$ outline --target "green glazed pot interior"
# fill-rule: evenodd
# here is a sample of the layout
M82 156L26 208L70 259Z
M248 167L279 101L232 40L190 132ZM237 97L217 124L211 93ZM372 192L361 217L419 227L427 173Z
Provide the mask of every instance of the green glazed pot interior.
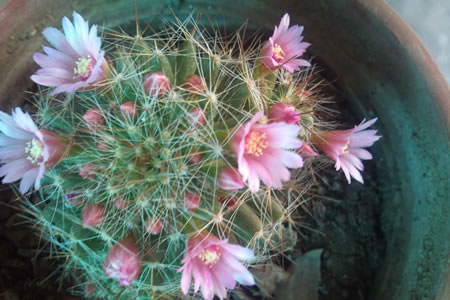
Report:
M141 25L150 24L155 28L162 24L161 20L174 20L175 16L182 20L192 13L201 14L200 22L207 27L211 25L233 29L248 21L248 28L270 32L285 12L290 13L292 22L305 25L305 40L312 43L310 50L331 76L358 114L366 116L369 112L379 117L379 129L384 138L378 145L377 170L383 192L382 225L387 241L386 256L374 283L370 299L444 299L450 244L450 203L448 199L449 158L448 154L450 93L448 86L429 55L410 28L383 1L363 0L286 0L282 1L266 0L208 0L163 1L137 0L136 5ZM27 40L16 45L15 51L8 51L11 44L9 37L30 29L30 24L36 23L59 27L61 18L75 10L84 15L91 23L104 25L109 28L126 27L136 21L136 10L132 0L66 1L58 0L23 1L7 1L0 13L0 23L4 29L0 36L0 50L7 55L0 56L0 65L10 67L1 69L0 98L3 111L20 104L25 89L32 84L28 77L36 66L31 61L32 53L39 50L43 42L41 34L32 34Z

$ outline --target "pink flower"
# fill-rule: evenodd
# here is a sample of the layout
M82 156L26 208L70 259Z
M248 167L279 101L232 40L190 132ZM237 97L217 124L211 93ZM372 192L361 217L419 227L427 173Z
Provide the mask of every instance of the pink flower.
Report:
M97 127L101 126L104 122L104 118L99 109L97 108L91 108L83 115L83 119L87 124L90 127Z
M138 277L141 271L141 259L140 255L139 250L134 239L129 237L124 239L114 246L109 253L106 258L104 266L104 271L107 277L112 278L118 278L121 286L128 286L134 280Z
M300 126L278 122L267 124L260 124L256 123L263 117L263 112L258 112L251 120L240 127L232 139L232 148L238 160L238 169L243 178L243 182L248 182L249 187L252 192L258 192L260 185L260 179L264 182L266 186L280 189L282 186L282 181L286 181L290 179L290 171L286 168L299 168L303 166L303 161L300 155L294 152L286 151L289 149L297 149L303 144L297 137L300 130Z
M186 192L184 195L184 207L189 210L193 210L197 209L200 205L201 201L200 195L198 193Z
M106 218L106 213L103 206L98 204L89 204L83 208L81 214L83 227L96 227L101 224L103 223Z
M133 117L136 115L137 111L135 103L131 101L125 103L121 105L120 104L120 109L124 115L128 116L129 117Z
M281 102L275 104L271 106L268 112L268 117L270 121L275 122L284 122L288 124L297 124L300 120L300 115L296 110L294 105L282 103Z
M268 69L273 70L283 68L292 73L295 71L299 70L300 66L310 66L309 62L300 58L304 53L309 45L309 43L301 42L304 38L301 35L303 31L303 26L300 27L296 25L289 28L290 18L288 14L285 14L280 23L279 27L276 26L272 37L264 44L262 51L262 60L264 64Z
M97 170L97 166L95 164L91 163L86 163L81 166L80 171L79 173L81 177L85 179L92 178L96 177Z
M364 130L376 122L377 118L375 118L367 122L363 121L352 129L346 130L342 130L326 131L322 132L317 135L312 137L313 143L329 157L335 161L335 167L337 171L342 168L348 182L351 183L351 177L362 183L364 182L360 173L364 168L361 160L368 160L372 159L372 155L366 150L364 148L372 146L381 136L376 136L377 130Z
M218 178L218 184L221 189L228 191L236 191L244 187L245 186L241 176L237 170L232 167L228 166L227 166L220 171Z
M188 294L192 279L194 276L195 284L194 290L195 294L201 286L202 295L205 300L212 300L215 294L221 299L225 299L227 293L226 289L234 289L236 285L236 281L244 285L254 285L255 283L252 275L239 260L247 260L253 258L253 253L250 249L228 243L228 240L219 240L216 236L203 234L189 238L187 244L187 250L182 261L183 265L177 272L182 272L181 287L183 294Z
M163 228L163 225L160 219L156 217L152 217L154 218L151 218L146 221L145 228L146 232L151 234L154 235L160 234Z
M79 89L86 88L103 79L103 75L106 64L104 57L104 51L101 50L101 39L97 35L97 25L93 25L90 29L88 23L77 13L73 12L74 24L65 16L62 22L64 33L55 28L51 27L44 29L43 34L46 39L55 49L43 46L43 49L46 54L38 53L34 53L33 60L42 67L30 78L35 82L42 85L57 88L50 94L54 95L63 92L73 92Z
M161 72L153 72L155 73L150 73L146 75L144 81L143 86L144 84L144 89L149 96L152 97L157 97L160 95L166 94L170 91L171 85L169 78L163 73Z
M44 129L39 130L28 113L24 113L20 108L16 108L10 115L0 111L0 164L4 164L0 169L0 177L4 177L1 183L11 183L20 179L19 191L23 194L27 192L33 184L36 190L40 188L40 182L46 170L52 167L61 160L67 149L67 144L59 136L52 132Z
M303 143L303 145L296 151L301 154L302 157L313 157L318 155L312 148L311 146L305 143Z
M197 93L206 91L205 90L205 86L202 79L199 75L193 74L194 75L190 75L186 80L185 85L186 89L192 92L197 92Z
M194 108L186 115L187 119L190 124L198 127L205 124L206 122L205 114L201 108Z

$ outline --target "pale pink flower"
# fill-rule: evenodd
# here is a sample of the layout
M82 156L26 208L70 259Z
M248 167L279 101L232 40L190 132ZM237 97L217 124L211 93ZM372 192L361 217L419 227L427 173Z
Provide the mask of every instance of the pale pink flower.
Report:
M266 67L271 70L275 70L281 68L285 69L291 73L300 69L300 66L310 66L309 62L300 58L305 52L307 48L311 44L302 42L303 38L302 34L303 30L303 26L296 25L289 28L290 18L286 12L281 21L279 27L276 26L272 37L264 45L261 53L263 62Z
M189 210L194 210L198 208L200 206L201 202L201 198L199 194L194 192L186 192L184 195L184 207Z
M305 143L303 143L303 145L296 151L303 157L313 157L318 155L313 149L311 146Z
M182 272L181 285L182 292L187 295L190 288L193 276L195 281L194 290L195 294L201 286L202 297L206 300L212 300L215 294L221 299L227 298L227 289L234 289L237 282L244 285L255 285L254 277L240 261L252 259L254 255L250 249L228 243L228 240L221 240L210 234L209 235L204 234L188 238L186 253L182 261L183 266L177 272Z
M186 116L188 121L190 124L198 127L205 124L206 122L205 114L201 108L193 108Z
M82 223L83 227L96 227L101 224L103 223L106 218L106 213L104 209L103 205L95 204L89 204L83 208L81 213L82 219Z
M273 122L284 122L288 124L297 124L300 120L300 115L296 110L294 105L279 102L273 105L269 108L268 115L269 120Z
M89 127L93 127L93 128L101 126L104 122L104 118L99 108L91 108L83 115L83 119Z
M104 57L104 51L101 50L101 38L97 36L97 25L93 25L90 29L88 23L77 13L73 12L74 24L66 17L63 18L62 25L64 30L64 34L56 28L50 27L44 29L43 34L46 39L55 49L43 46L43 49L46 54L38 53L34 53L33 60L42 67L30 78L35 82L42 85L52 87L56 87L51 94L54 95L63 92L71 92L91 86L104 78L104 71L106 64Z
M241 176L235 168L228 166L221 170L218 176L218 184L221 189L228 191L236 191L244 187L245 185Z
M141 259L138 247L134 239L130 237L124 239L114 246L109 253L106 258L104 266L104 271L107 277L112 278L118 278L121 286L128 286L134 280L138 277L141 271Z
M145 230L146 232L151 234L154 235L160 234L163 228L163 225L160 219L156 217L154 217L147 220L145 226Z
M92 163L86 163L82 165L81 165L79 174L82 178L87 179L96 177L97 171L98 169L96 165Z
M161 95L167 94L170 91L171 85L169 78L163 73L161 72L153 72L155 73L150 73L145 76L143 85L146 92L151 97L157 97Z
M134 117L137 113L137 109L135 103L131 101L125 103L120 105L120 109L124 115L128 116L129 117Z
M36 190L40 188L40 182L46 170L52 167L61 160L67 149L67 143L62 140L59 136L52 132L44 129L39 130L34 122L28 113L24 113L20 108L16 108L10 115L0 111L0 162L3 166L0 169L0 177L4 177L1 183L11 183L20 179L19 191L23 194L29 190L33 184Z
M232 148L238 160L238 169L243 178L243 181L248 183L249 188L253 192L258 192L260 185L260 180L262 180L266 186L278 189L282 188L282 182L290 179L290 171L286 168L299 168L303 166L303 159L299 154L286 150L293 149L297 149L303 144L297 137L301 126L280 122L261 124L256 123L264 116L262 112L258 112L251 120L240 127L232 139Z
M205 90L205 86L204 83L202 79L199 75L194 74L192 75L191 75L186 79L185 86L186 89L192 92L197 92L197 93L206 91Z
M360 182L363 183L363 179L360 173L364 168L361 160L371 160L373 155L363 148L372 146L381 136L376 136L377 130L364 130L376 122L377 118L375 118L367 122L363 121L352 129L344 130L323 131L312 137L313 143L329 157L335 161L335 166L336 170L342 169L348 182L351 183L351 177Z

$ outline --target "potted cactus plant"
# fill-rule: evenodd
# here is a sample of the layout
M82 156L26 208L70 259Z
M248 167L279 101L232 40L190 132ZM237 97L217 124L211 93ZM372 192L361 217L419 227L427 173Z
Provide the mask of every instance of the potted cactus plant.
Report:
M38 84L57 87L39 93L36 121L48 131L36 130L26 113L15 111L14 119L22 119L32 135L25 151L30 158L44 159L45 175L41 183L42 206L28 205L28 210L41 224L45 234L69 259L66 267L75 269L81 288L93 297L166 297L189 293L191 274L207 300L213 296L226 297L220 283L206 284L217 280L213 268L221 265L221 258L237 266L230 279L251 286L254 280L243 268L250 262L256 263L272 251L290 246L289 208L276 190L289 176L275 173L285 167L300 168L301 143L315 147L339 163L335 146L344 153L351 153L350 137L359 129L334 134L315 117L317 132L300 133L300 129L312 125L305 123L289 124L289 120L305 122L311 106L297 93L300 81L289 76L289 53L274 33L269 49L262 42L249 57L245 47L222 54L217 62L215 54L196 39L197 31L186 30L185 23L179 23L178 30L167 31L167 35L129 36L119 33L107 49L114 49L106 56L96 39L90 47L91 54L76 59L72 77L63 85L50 79L43 53L34 59L44 68L33 77ZM432 75L433 64L424 64L422 49L415 52L404 46L414 38L401 22L386 13L390 9L383 3L372 4L367 1L346 1L338 2L303 3L300 10L288 1L282 8L308 27L306 40L314 45L311 51L330 72L330 76L339 78L343 96L353 100L354 110L361 113L371 108L382 119L388 141L383 148L383 161L378 169L391 184L395 179L401 189L385 188L382 198L395 200L384 203L382 218L387 239L387 255L372 293L372 298L434 297L445 272L443 261L449 244L437 242L446 231L437 229L444 221L447 207L438 193L446 188L435 183L440 173L438 167L429 168L430 159L439 157L446 137L442 132L433 130L444 126L429 116L439 115L438 111L410 107L405 111L396 91L410 92L410 99L433 99L444 108L449 89L438 75ZM267 1L258 4L259 19L250 9L255 3L245 3L244 10L238 11L236 3L203 4L195 0L179 3L175 16L180 17L192 9L206 9L209 15L227 15L230 29L242 23L241 16L250 17L248 28L272 27L283 13L273 14L274 3ZM279 156L281 164L270 173L256 172L248 165L255 159L246 157L249 153L259 159L270 146L266 141L270 129L281 114L288 126L276 132L296 132L295 146L280 146L282 151L299 149L300 154L290 154L290 158ZM105 19L108 26L127 26L134 17L132 13L116 18L120 8L130 5L119 1L101 14L95 14L100 7L76 3L71 7L64 3L55 4L62 16L74 8L86 12L85 17L95 22ZM136 3L141 20L165 10L165 2L154 5ZM42 168L27 169L19 189L24 192L42 176ZM421 203L419 197L433 183L436 193L427 203ZM361 180L353 164L338 164L351 177ZM387 284L406 272L412 279L395 286ZM368 33L381 29L386 41L370 39ZM411 57L424 71L416 73L403 57ZM435 151L425 154L419 144L426 142L436 146ZM420 186L410 185L419 178L418 170L428 170ZM406 131L421 136L420 140L400 139ZM199 263L212 267L202 275L194 272ZM294 104L300 118L289 107L288 113L276 103ZM416 88L411 90L403 79L407 75L415 79ZM412 222L413 213L420 207L424 214L420 220ZM421 120L421 130L416 132L412 117ZM402 161L394 154L402 148L407 155ZM285 88L279 83L286 78L294 81ZM396 165L401 175L414 168L408 176L395 176ZM342 11L351 11L351 17L338 17ZM353 28L356 23L359 30L351 34L344 29ZM416 238L410 238L401 231L404 227ZM396 218L399 209L411 213ZM404 34L399 42L391 33ZM420 264L422 272L410 274ZM70 92L65 97L53 95L61 92ZM403 146L391 148L393 140ZM388 97L390 110L383 109ZM392 73L393 68L400 72L402 77ZM227 289L235 284L222 282ZM423 252L431 247L433 255ZM293 69L308 62L300 61ZM29 48L19 52L24 56ZM341 25L331 27L333 21Z

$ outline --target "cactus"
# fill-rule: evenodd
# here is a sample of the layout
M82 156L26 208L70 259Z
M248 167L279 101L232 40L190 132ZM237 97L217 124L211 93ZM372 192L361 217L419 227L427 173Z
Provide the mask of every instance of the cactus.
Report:
M310 64L298 58L288 58L283 45L273 44L273 62L266 63L267 43L261 48L255 42L250 49L219 47L219 37L209 40L198 29L192 32L187 29L189 24L196 28L192 20L181 24L175 24L166 32L144 37L139 34L134 37L122 35L106 47L109 51L105 57L96 43L96 54L78 58L72 77L52 91L42 91L36 99L38 108L35 118L41 127L52 132L66 142L63 158L54 166L50 165L40 183L40 203L25 202L24 207L33 216L42 237L48 240L58 257L63 257L65 272L75 279L74 293L94 299L175 299L189 290L190 273L185 276L191 241L203 235L217 247L211 250L206 249L195 257L211 268L227 251L226 245L217 252L226 239L255 255L246 265L270 263L270 258L292 248L296 241L294 214L300 202L291 192L294 188L299 198L308 186L299 154L270 145L290 142L300 151L321 124L314 113L321 108L321 97L312 87L320 85L311 81L311 69L291 74L296 68ZM35 59L44 69L31 78L40 84L53 86L45 72L46 58L35 54ZM273 175L261 166L262 158L269 150L279 155L267 154L266 160L281 164ZM216 285L216 290L209 291L202 285L203 298L210 300L215 293L222 299L224 294ZM80 15L74 14L75 30L89 30ZM47 142L40 140L35 157L39 158ZM237 33L226 45L240 45L240 37ZM293 132L293 136L284 136L279 142L275 137L285 131ZM301 37L295 31L295 43L300 43ZM297 45L302 52L308 45L304 43ZM254 280L248 277L244 284L252 284ZM88 38L95 38L95 31L91 30ZM76 91L63 96L54 94ZM309 153L316 154L308 144Z

